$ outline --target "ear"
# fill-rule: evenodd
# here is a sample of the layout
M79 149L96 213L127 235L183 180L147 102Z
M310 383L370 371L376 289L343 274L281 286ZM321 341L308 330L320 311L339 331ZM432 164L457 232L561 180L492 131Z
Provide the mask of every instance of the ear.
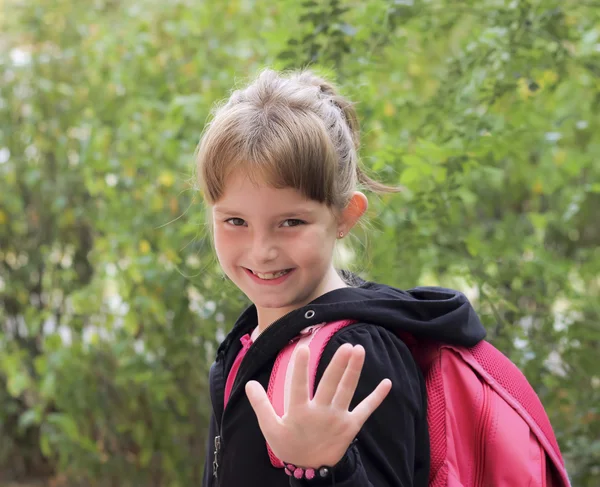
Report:
M350 231L359 220L368 208L368 199L363 193L356 191L358 192L354 192L346 208L342 211L340 221L338 227L338 235L341 231L345 235Z

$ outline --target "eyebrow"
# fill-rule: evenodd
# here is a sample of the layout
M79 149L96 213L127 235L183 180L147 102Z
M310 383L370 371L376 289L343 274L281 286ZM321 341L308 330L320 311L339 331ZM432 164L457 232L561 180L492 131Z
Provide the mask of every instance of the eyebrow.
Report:
M315 211L308 208L301 208L294 211L289 211L279 214L272 216L277 219L284 218L290 218L298 216L312 216ZM213 210L217 213L225 215L236 215L242 217L246 216L243 211L241 211L223 207L215 206Z

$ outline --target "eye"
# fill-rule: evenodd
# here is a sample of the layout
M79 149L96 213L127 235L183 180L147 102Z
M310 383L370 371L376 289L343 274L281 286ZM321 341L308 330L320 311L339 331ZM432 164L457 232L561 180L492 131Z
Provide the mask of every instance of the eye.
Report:
M235 218L230 218L224 221L227 223L228 223L233 226L244 226L246 222L242 219L233 217Z
M306 223L305 221L297 219L288 219L284 221L282 226L291 227L302 225Z

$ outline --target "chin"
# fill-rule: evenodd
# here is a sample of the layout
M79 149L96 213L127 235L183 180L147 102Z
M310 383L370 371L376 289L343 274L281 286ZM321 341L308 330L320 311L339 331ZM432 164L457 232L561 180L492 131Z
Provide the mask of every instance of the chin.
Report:
M286 300L265 300L257 299L252 301L256 306L260 308L271 309L288 308L294 304Z

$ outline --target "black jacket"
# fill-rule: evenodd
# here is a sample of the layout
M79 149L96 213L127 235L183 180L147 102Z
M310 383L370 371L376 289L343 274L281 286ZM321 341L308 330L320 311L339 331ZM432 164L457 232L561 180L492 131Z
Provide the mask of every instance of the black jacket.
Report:
M230 369L241 347L240 338L257 326L256 310L252 305L240 316L233 329L221 345L210 373L210 387L213 410L211 421L203 487L300 487L312 485L335 485L339 487L394 487L427 486L429 470L429 439L426 414L426 392L423 377L406 346L394 332L407 331L416 337L469 346L474 345L485 337L485 332L474 310L464 295L458 292L440 288L421 288L405 291L374 283L363 283L358 287L343 288L325 294L304 307L293 311L269 326L249 349L239 369L226 411L223 411L225 382ZM392 380L392 390L382 404L367 421L342 460L334 469L334 478L323 482L291 479L281 470L271 466L265 443L254 413L245 394L244 385L250 380L258 380L266 389L275 359L279 351L306 326L341 319L353 319L359 322L339 331L327 345L317 371L316 387L337 348L344 343L361 344L366 350L365 364L351 408L371 392L381 380L387 377ZM307 310L314 310L314 315L309 319L305 317Z

